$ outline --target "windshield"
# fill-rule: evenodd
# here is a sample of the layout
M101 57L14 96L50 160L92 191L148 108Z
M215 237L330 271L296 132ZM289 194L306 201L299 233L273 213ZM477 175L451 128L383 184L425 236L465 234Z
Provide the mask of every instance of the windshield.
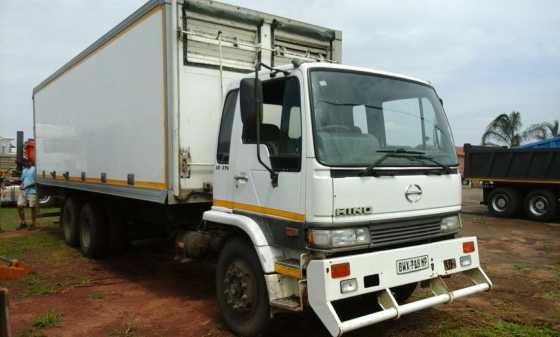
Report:
M426 159L416 156L413 161L405 156L392 156L383 160L378 166L438 166L430 158L444 165L458 165L450 129L439 99L432 87L410 81L358 72L323 70L311 70L310 79L311 84L313 128L317 160L326 166L369 166L388 152L395 151L401 153L411 152L422 153Z

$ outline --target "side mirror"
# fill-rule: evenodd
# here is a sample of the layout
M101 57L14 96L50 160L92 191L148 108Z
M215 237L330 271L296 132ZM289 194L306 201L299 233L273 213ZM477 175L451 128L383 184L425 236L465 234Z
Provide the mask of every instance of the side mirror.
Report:
M252 78L247 78L240 81L240 102L241 116L243 124L243 132L244 138L251 139L256 139L257 120L261 121L261 117L263 97L262 83L260 80Z

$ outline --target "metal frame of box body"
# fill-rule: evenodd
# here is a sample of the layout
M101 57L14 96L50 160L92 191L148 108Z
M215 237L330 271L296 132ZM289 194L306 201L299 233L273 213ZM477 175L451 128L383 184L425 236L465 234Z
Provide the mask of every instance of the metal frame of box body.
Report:
M173 130L177 112L176 95L178 95L176 86L177 76L173 58L176 54L173 41L177 38L177 30L171 25L176 19L176 9L172 5L176 2L168 0L150 0L112 29L33 88L33 131L36 139L36 116L35 95L44 88L102 48L136 25L140 20L157 7L161 6L163 14L164 72L166 86L164 95L167 130ZM174 191L174 188L179 189L179 173L178 142L173 132L166 132L165 149L166 155L165 188L159 188L146 184L142 187L126 186L126 182L115 184L94 181L97 177L90 177L85 181L72 176L73 179L53 179L38 177L39 184L54 187L59 187L107 194L160 203L177 203L182 201L175 198L179 191ZM228 14L246 19L253 18L259 18L264 22L275 22L292 31L304 32L311 35L332 34L333 42L337 46L332 48L334 59L341 61L341 32L334 30L240 7L206 0L180 0L176 3L188 6L195 11L204 11L213 10L222 15ZM178 66L182 65L182 61L176 62Z

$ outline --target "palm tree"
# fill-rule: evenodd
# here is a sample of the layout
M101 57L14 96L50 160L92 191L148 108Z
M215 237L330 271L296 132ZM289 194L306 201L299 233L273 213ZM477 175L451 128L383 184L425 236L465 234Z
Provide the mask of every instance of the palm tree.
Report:
M517 111L513 111L509 114L502 114L497 117L488 125L486 130L482 137L482 145L514 147L520 145L524 137L521 132L521 127L522 125L520 113Z
M552 138L560 136L560 127L559 122L560 121L556 120L552 122L546 122L534 124L529 127L524 133L524 138L528 139L533 138L539 140L543 140L548 138Z

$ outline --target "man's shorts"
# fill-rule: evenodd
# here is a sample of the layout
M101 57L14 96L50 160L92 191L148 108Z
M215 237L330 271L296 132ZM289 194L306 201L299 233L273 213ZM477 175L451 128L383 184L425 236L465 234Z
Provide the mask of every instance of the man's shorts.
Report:
M34 193L27 193L23 191L20 191L17 202L17 206L20 207L25 207L27 206L33 208L37 206L37 195Z

